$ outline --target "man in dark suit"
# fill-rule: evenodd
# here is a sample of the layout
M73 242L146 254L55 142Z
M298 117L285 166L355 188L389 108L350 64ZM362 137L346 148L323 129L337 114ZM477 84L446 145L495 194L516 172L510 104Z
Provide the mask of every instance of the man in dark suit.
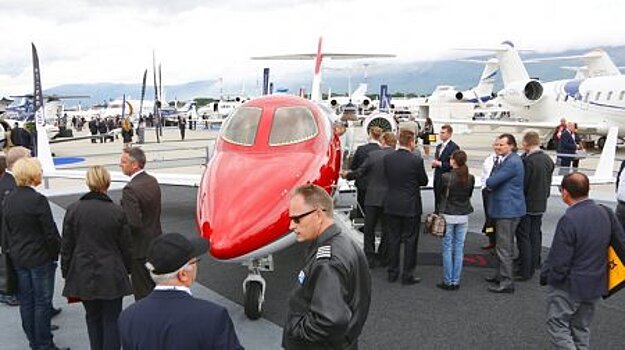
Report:
M451 138L453 133L453 129L450 125L446 124L441 127L440 134L441 143L437 145L435 153L435 158L432 162L432 168L434 168L434 180L433 184L434 188L435 207L438 211L442 186L442 175L447 172L451 171L450 158L453 152L459 149L459 147Z
M359 146L356 150L350 166L350 170L354 171L364 164L371 152L377 150L381 150L379 139L384 131L378 127L371 127L369 131L369 143ZM358 212L364 211L368 177L367 175L356 178L355 185L357 189Z
M177 233L163 234L155 239L149 248L147 262L152 277L157 285L147 297L125 309L121 314L118 321L121 342L124 349L183 349L187 350L214 349L234 350L241 349L232 321L226 309L220 305L193 297L190 289L197 275L199 257L208 251L208 241L199 237L190 240Z
M553 348L564 349L588 349L590 340L590 328L596 304L599 298L607 294L608 248L613 235L622 242L625 238L623 231L611 210L598 204L588 198L589 188L588 178L583 173L575 172L564 176L561 183L561 195L568 208L558 222L552 245L541 272L541 285L549 285L547 296L547 328Z
M122 194L121 205L125 212L132 232L133 248L133 259L131 269L131 278L135 300L139 300L149 294L154 287L154 283L144 265L149 245L153 239L161 235L162 231L160 219L161 209L161 193L159 185L156 179L144 171L146 159L143 151L139 147L125 148L121 154L120 167L125 175L130 176L130 180L124 188Z
M381 150L372 151L366 161L356 170L344 173L346 180L358 179L364 176L368 177L367 193L364 204L365 215L364 234L364 249L368 262L370 268L375 267L376 260L375 245L375 229L378 222L381 222L382 230L382 237L378 251L377 260L386 266L388 257L387 248L388 241L386 225L384 215L384 204L388 187L383 164L383 160L386 155L394 152L397 141L395 134L391 132L385 132L381 138Z
M404 262L402 272L402 283L410 285L420 282L420 278L414 276L420 224L420 217L422 213L422 206L420 192L420 187L428 184L428 178L424 168L423 159L412 153L415 147L415 133L406 129L400 130L399 143L399 150L385 156L383 162L388 185L388 189L385 202L384 211L387 220L389 239L389 255L388 282L395 282L399 276L400 247L402 239L404 243Z
M560 140L558 143L557 151L560 168L559 174L562 175L569 173L571 164L578 147L571 130L574 130L574 123L567 123L567 128L563 129L561 133Z
M501 162L493 171L486 182L486 186L489 191L488 215L495 220L496 230L496 251L500 266L495 276L485 278L489 282L495 283L498 285L487 287L489 291L495 293L514 293L513 266L514 244L514 236L520 220L526 213L526 209L523 189L524 173L523 163L516 152L517 146L514 136L510 134L501 134L495 142L495 151Z
M517 279L522 281L530 279L540 264L540 260L542 244L542 234L541 230L542 216L546 210L547 202L550 192L554 164L550 156L540 149L540 137L536 131L529 131L524 135L522 144L526 152L522 157L524 168L524 191L527 214L522 217L516 231L517 245L519 253L520 270Z

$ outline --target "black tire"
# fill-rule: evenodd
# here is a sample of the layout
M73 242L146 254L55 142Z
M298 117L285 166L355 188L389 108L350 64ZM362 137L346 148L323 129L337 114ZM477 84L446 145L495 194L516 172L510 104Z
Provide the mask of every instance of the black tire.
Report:
M599 150L603 150L603 146L604 147L606 141L606 137L604 135L597 140L597 148L598 146Z
M247 285L244 300L245 298L244 309L246 315L249 319L254 320L259 319L262 313L262 305L260 301L261 294L262 290L262 286L260 282L255 281L251 281L247 283Z

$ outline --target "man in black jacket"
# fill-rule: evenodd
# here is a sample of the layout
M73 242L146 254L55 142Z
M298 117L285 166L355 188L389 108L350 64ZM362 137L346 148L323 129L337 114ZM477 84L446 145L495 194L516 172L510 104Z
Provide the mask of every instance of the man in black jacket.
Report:
M304 266L297 276L297 282L289 297L288 310L282 344L285 349L358 349L358 339L368 315L371 291L371 281L366 259L360 247L334 224L333 215L333 200L323 188L315 185L304 185L295 189L289 204L290 228L296 235L297 242L310 242Z
M144 265L147 254L148 247L152 240L162 234L160 218L161 210L161 193L159 185L156 179L145 172L144 168L146 160L144 152L139 147L125 148L121 154L120 166L124 174L130 176L130 180L124 188L122 194L121 205L125 212L131 229L133 244L133 259L131 267L131 276L135 301L148 295L154 287L154 283Z
M552 179L552 175L555 166L551 158L540 149L540 138L537 132L529 131L524 135L522 143L525 153L522 157L524 165L524 190L527 214L522 217L516 231L516 235L520 266L517 280L528 280L533 276L535 269L539 268L542 243L542 234L541 230L542 216L546 209Z
M432 162L432 168L434 168L434 178L433 185L434 189L435 207L438 211L439 208L442 184L442 175L447 172L451 171L450 158L453 152L459 149L459 147L451 138L453 133L453 129L450 125L446 124L441 127L440 134L441 143L437 145L435 153L435 158Z
M157 286L147 297L125 309L120 316L118 322L122 346L125 349L147 350L152 349L175 350L179 349L192 350L235 350L242 349L227 310L220 305L193 297L190 289L196 278L200 256L206 254L209 242L199 237L190 240L177 233L168 233L160 236L154 240L149 249L147 261L151 276L156 282Z
M359 168L365 162L372 151L379 150L381 149L379 139L384 131L378 127L372 127L369 131L369 143L362 145L357 148L349 168L353 171ZM368 178L366 175L356 178L355 185L357 189L358 213L364 212Z
M384 166L388 187L384 211L387 219L389 238L389 255L388 282L396 282L399 276L400 247L402 239L404 243L404 262L402 272L402 283L408 285L420 282L420 278L414 276L414 270L416 266L416 258L420 225L420 217L422 213L422 205L420 191L420 187L428 184L428 178L424 168L423 159L412 153L415 147L415 133L409 130L401 130L399 138L400 146L398 150L384 157Z
M381 222L382 230L382 238L378 249L377 260L384 265L388 264L388 257L387 246L388 242L387 231L384 215L384 204L388 187L383 164L383 160L386 155L394 152L397 141L395 134L391 132L385 132L381 138L381 150L372 151L366 161L356 170L344 173L345 178L348 180L358 179L365 176L368 178L367 193L364 204L365 215L364 234L364 250L367 257L368 263L371 268L375 267L376 260L375 245L375 229L378 222Z

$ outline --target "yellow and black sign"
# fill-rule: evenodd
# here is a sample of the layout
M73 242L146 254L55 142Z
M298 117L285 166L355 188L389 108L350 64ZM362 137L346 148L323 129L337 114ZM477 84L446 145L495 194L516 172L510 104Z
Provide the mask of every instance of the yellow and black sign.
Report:
M608 248L608 294L606 298L612 295L621 289L625 287L625 267L624 263L625 259L625 246L613 234L611 242Z

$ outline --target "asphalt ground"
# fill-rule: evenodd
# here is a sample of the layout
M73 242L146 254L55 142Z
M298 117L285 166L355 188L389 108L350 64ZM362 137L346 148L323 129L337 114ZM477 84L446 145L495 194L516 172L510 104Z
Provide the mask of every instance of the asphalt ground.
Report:
M483 279L494 272L493 268L481 267L475 262L466 264L463 272L460 290L451 292L438 289L435 285L441 281L442 268L440 264L440 240L421 234L419 240L419 261L416 274L423 278L419 285L409 286L386 282L386 270L379 268L372 269L372 301L368 319L360 339L361 349L460 349L538 349L549 348L545 322L546 305L545 300L546 288L538 285L538 275L528 282L517 282L515 294L499 295L486 291L487 284ZM281 328L284 322L288 295L303 261L305 244L298 244L274 255L276 271L263 274L268 284L263 317ZM599 303L592 327L592 349L622 349L623 338L621 325L625 324L625 293L620 293ZM197 283L240 305L244 303L241 284L247 273L246 267L220 262L210 258L201 260ZM196 190L163 186L162 223L165 232L179 232L190 237L196 235L194 217ZM470 232L466 239L465 255L472 257L481 256L492 259L479 248L487 239L478 230L482 223L483 214L478 206L481 201L478 194L472 199L477 212L470 217ZM545 236L550 235L564 206L559 198L551 196L550 206L553 210L545 216ZM76 200L78 196L52 198L54 203L64 207ZM110 194L115 201L119 201L120 191L115 191ZM424 197L425 208L432 197L426 193ZM249 349L262 349L267 347L256 347L253 343Z

